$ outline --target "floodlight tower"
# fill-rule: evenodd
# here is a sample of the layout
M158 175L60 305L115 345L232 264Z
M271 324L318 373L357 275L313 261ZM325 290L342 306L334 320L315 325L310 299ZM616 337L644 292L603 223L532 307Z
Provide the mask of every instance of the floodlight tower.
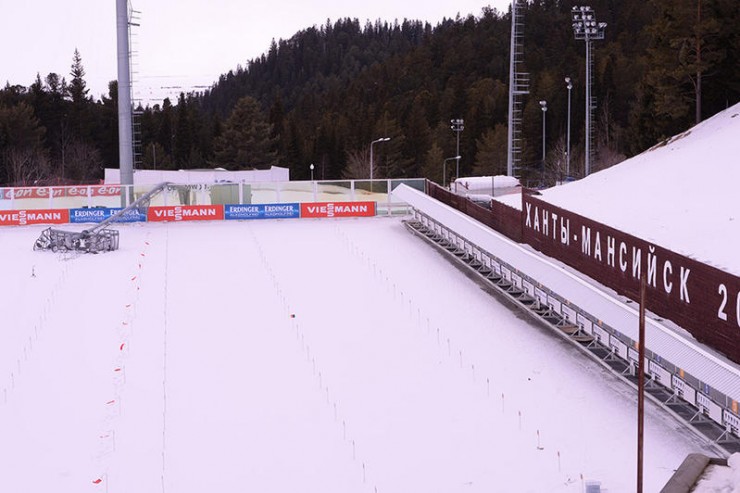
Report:
M118 87L118 121L120 181L121 185L133 185L133 151L132 118L131 86L129 32L129 9L128 0L116 0L117 30L117 65Z
M460 118L456 119L451 119L451 130L456 133L457 138L456 141L457 164L456 171L456 178L459 178L459 172L460 150L460 134L464 129L464 120Z
M513 176L521 160L522 147L521 142L521 133L523 106L522 96L529 93L529 74L520 71L523 61L523 39L524 17L522 10L527 0L512 0L511 7L510 73L509 83L508 120L508 130L507 145L508 149L507 162L507 176Z
M588 6L573 6L572 11L573 27L576 40L584 40L586 45L586 92L585 155L584 177L590 174L590 165L592 154L592 122L595 106L595 99L591 95L593 64L591 40L604 40L604 32L607 24L603 22L597 22L592 8Z

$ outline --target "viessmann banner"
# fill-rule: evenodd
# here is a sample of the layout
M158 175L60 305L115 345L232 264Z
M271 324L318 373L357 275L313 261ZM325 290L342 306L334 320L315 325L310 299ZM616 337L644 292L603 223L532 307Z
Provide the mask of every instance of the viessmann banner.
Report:
M204 205L202 206L166 206L148 207L147 220L151 222L159 222L172 221L176 222L185 221L199 221L224 220L224 205Z
M22 210L0 211L0 225L17 226L40 224L65 224L69 222L69 210L65 209L49 209L45 210Z
M160 206L130 211L115 222L140 222L193 221L295 218L371 217L376 215L376 202L317 202L315 203L301 203L229 205L179 206ZM123 209L120 208L80 208L70 209L16 210L0 211L0 226L10 226L44 224L65 224L100 223Z
M351 217L371 217L376 215L376 202L320 202L315 203L301 203L301 218L307 218Z
M83 208L79 209L69 209L69 223L99 223L111 217L122 210L122 208ZM146 210L142 208L143 209L130 211L115 220L116 223L145 222L147 218Z
M283 204L263 204L241 205L236 204L225 206L225 220L231 220L267 219L288 218L300 218L300 203L285 203Z

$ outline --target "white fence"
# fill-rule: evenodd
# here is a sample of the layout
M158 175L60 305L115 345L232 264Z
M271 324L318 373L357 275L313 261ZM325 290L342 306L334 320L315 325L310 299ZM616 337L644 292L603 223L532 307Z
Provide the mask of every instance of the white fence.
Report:
M174 185L167 193L160 194L151 205L160 206L238 204L268 204L292 202L344 202L367 201L376 202L379 214L405 210L407 204L395 199L390 191L402 183L421 191L425 191L425 180L421 179L387 180L301 181L246 183L193 184ZM142 185L126 186L105 184L98 185L0 188L0 210L26 210L124 207L140 196L148 192L155 185Z

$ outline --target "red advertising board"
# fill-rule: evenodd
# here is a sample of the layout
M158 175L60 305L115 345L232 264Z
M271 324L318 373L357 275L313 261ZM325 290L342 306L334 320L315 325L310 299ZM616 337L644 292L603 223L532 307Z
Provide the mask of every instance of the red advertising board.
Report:
M56 209L52 210L46 209L44 210L22 210L0 211L0 225L7 226L18 226L38 224L65 224L69 222L69 210L63 209Z
M224 220L224 209L223 205L205 205L201 206L175 206L153 207L148 207L147 220L153 222L173 221L177 222L182 221L199 221L220 220Z
M376 215L376 202L319 202L315 203L301 203L301 218L307 218L347 217L371 217Z
M76 196L87 196L89 187L91 197L105 196L103 197L120 196L121 190L121 186L117 185L98 185L96 186L79 186L65 187L66 195L71 197Z
M7 188L0 190L0 199L9 200L12 198L17 199L40 199L52 197L87 197L89 192L91 197L104 197L119 196L121 192L121 185L79 185L81 186L53 187L29 187Z

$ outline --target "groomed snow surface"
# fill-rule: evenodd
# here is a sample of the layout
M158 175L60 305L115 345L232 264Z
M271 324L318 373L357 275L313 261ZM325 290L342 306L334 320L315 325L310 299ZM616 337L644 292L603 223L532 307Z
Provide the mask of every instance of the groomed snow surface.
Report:
M236 491L337 493L482 492L583 492L588 481L599 481L606 493L635 490L636 399L632 391L576 349L502 305L421 240L408 233L399 219L291 220L189 224L145 224L121 226L121 250L109 254L76 256L31 251L42 226L1 229L0 256L5 259L0 314L0 492L171 492ZM693 435L649 403L646 421L645 491L659 491L689 452L707 452Z

